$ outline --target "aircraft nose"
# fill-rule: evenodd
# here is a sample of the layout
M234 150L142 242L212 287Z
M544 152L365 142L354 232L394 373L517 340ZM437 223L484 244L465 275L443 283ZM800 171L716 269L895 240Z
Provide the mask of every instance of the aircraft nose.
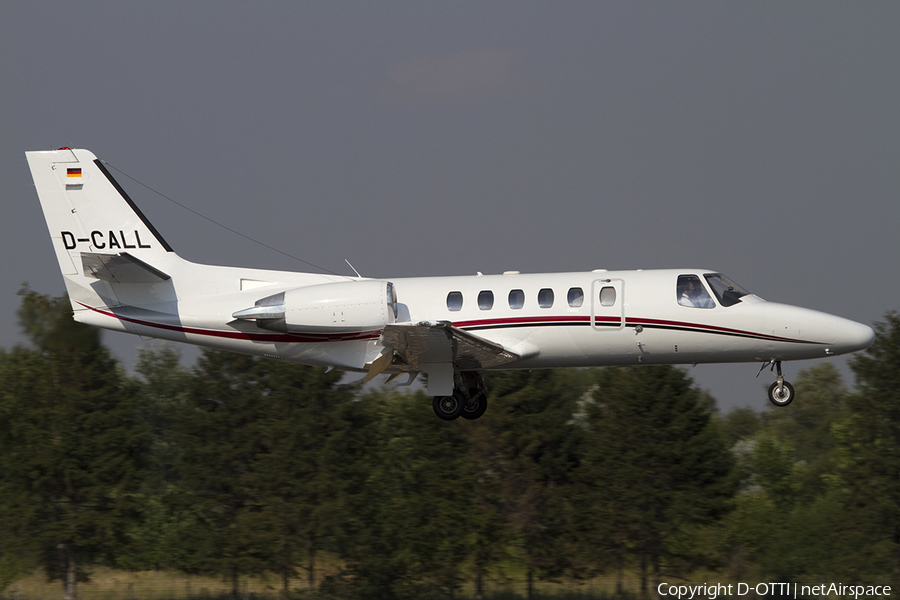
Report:
M866 325L841 318L839 323L835 323L834 331L836 344L835 342L834 349L836 354L841 354L853 352L861 350L871 346L875 339L875 333L873 329Z
M867 348L874 342L875 333L871 327L845 318L809 309L774 303L766 303L762 305L764 326L775 335L790 339L806 341L802 353L805 358L816 358L823 351L825 356L851 353ZM816 349L812 354L807 353L810 348Z

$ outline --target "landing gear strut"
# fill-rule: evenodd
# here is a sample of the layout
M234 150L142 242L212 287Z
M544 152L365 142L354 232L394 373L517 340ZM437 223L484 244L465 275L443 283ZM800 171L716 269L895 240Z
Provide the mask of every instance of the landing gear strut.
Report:
M776 406L783 407L788 405L794 400L794 389L792 385L784 379L781 367L781 361L771 361L765 364L772 364L772 370L776 372L776 381L768 388L768 397L771 403ZM760 371L761 372L766 365L764 364Z
M487 408L487 388L481 375L476 372L467 371L458 373L455 390L451 396L434 396L432 405L435 413L439 418L449 421L461 417L468 420L474 420L480 418L485 412Z

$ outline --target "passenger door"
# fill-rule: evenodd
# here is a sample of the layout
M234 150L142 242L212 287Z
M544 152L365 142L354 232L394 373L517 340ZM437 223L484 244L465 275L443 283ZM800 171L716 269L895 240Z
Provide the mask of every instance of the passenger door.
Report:
M592 282L591 289L591 327L597 331L617 331L623 329L626 324L624 306L624 279L597 279Z

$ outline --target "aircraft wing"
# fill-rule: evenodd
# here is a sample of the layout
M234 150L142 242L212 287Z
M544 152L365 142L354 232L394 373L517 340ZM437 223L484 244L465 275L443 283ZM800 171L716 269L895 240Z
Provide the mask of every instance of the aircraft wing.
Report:
M384 362L374 361L370 369L368 379L387 369L392 363L398 367L396 359L409 366L405 370L415 371L426 370L423 365L441 363L455 365L458 370L477 370L495 367L521 359L519 355L498 344L453 326L447 321L386 325L382 334L382 343L393 352L386 355ZM390 356L395 360L386 360Z

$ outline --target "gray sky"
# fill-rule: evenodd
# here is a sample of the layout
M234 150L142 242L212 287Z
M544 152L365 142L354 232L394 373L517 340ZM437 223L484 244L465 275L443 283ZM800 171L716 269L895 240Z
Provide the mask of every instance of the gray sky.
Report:
M82 146L138 180L227 226L329 270L350 274L345 257L366 277L678 267L716 268L767 300L802 305L870 324L900 305L900 284L896 264L900 241L900 2L396 3L12 1L0 7L0 170L4 209L0 347L20 342L15 316L19 283L56 296L64 289L23 154L27 150ZM176 252L195 262L311 271L306 265L242 239L183 211L113 171ZM757 365L700 365L689 372L724 406L764 406L769 376L755 380ZM108 332L105 340L128 365L145 341ZM788 379L813 362L787 364Z

